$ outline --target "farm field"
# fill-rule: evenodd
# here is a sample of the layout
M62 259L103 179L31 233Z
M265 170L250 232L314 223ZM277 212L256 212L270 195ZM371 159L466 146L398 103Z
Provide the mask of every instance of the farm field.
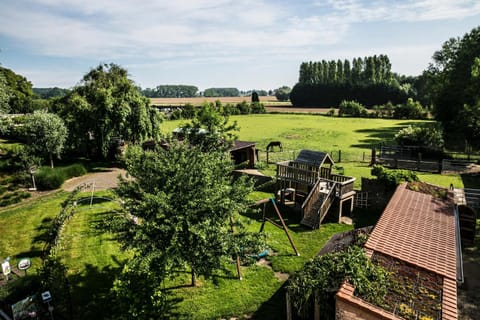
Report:
M179 98L150 98L152 105L163 106L179 106L184 105L188 103L198 106L202 105L205 102L210 102L221 101L222 104L232 104L241 103L242 101L251 102L251 96L239 96L237 97L201 97ZM265 104L265 106L276 105L280 105L291 106L290 102L286 102L278 101L275 96L260 96L259 98L261 103Z

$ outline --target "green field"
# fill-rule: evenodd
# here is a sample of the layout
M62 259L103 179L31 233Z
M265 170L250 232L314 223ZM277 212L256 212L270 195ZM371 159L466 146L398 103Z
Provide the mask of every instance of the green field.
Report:
M412 124L423 123L427 121L357 118L344 118L313 115L287 114L261 114L259 115L243 115L230 117L230 121L236 121L240 129L238 133L238 139L248 141L256 142L258 149L263 152L270 141L281 141L286 151L282 156L290 159L294 159L299 150L306 149L329 152L337 163L335 168L346 175L356 177L355 187L359 189L361 177L371 177L369 165L372 147L377 147L382 143L392 143L394 135L401 129ZM462 189L464 185L462 178L458 175L444 175L425 173L418 173L422 181L447 187L451 184ZM188 122L188 120L177 120L173 121L165 121L162 125L163 132L168 133L177 127ZM275 172L275 165L259 164L260 171L273 176ZM260 160L265 160L265 154L260 151ZM341 162L338 162L340 150Z

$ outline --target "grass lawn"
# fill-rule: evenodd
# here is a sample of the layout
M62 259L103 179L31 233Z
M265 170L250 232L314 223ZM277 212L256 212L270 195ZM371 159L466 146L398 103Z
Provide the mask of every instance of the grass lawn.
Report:
M16 264L20 258L30 258L32 262L32 266L28 273L35 273L37 269L41 266L41 257L45 242L45 233L51 221L59 212L61 208L61 203L66 199L66 193L62 192L54 192L54 193L20 204L0 209L0 233L1 237L0 246L0 257L5 258L10 255L12 264Z

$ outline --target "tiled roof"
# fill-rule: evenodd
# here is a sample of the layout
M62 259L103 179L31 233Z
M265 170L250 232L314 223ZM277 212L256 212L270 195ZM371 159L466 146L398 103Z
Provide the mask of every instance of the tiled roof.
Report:
M453 200L437 199L430 195L406 189L406 184L402 184L397 189L388 204L365 245L366 250L371 255L375 252L380 252L443 276L442 313L443 320L457 319L457 292L456 279L457 261L454 208Z
M388 204L365 245L367 249L380 252L434 272L450 279L456 280L456 266L457 260L456 251L455 222L453 201L437 199L427 194L406 189L406 184L402 184L398 188Z

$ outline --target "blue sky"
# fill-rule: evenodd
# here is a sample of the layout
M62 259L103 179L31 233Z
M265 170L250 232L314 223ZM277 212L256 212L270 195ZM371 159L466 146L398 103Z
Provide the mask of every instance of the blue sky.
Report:
M297 82L299 65L303 61L342 59L385 53L390 57L393 71L408 75L418 75L427 67L433 53L450 37L462 36L480 24L480 1L454 0L386 1L336 0L313 1L287 0L183 0L177 1L155 0L134 1L114 0L2 0L0 6L0 64L27 77L37 87L58 86L68 88L78 84L83 75L98 64L114 62L126 68L134 81L142 87L154 87L159 84L186 84L199 86L200 90L211 87L236 87L243 90L254 89L274 89L284 85L292 86Z

